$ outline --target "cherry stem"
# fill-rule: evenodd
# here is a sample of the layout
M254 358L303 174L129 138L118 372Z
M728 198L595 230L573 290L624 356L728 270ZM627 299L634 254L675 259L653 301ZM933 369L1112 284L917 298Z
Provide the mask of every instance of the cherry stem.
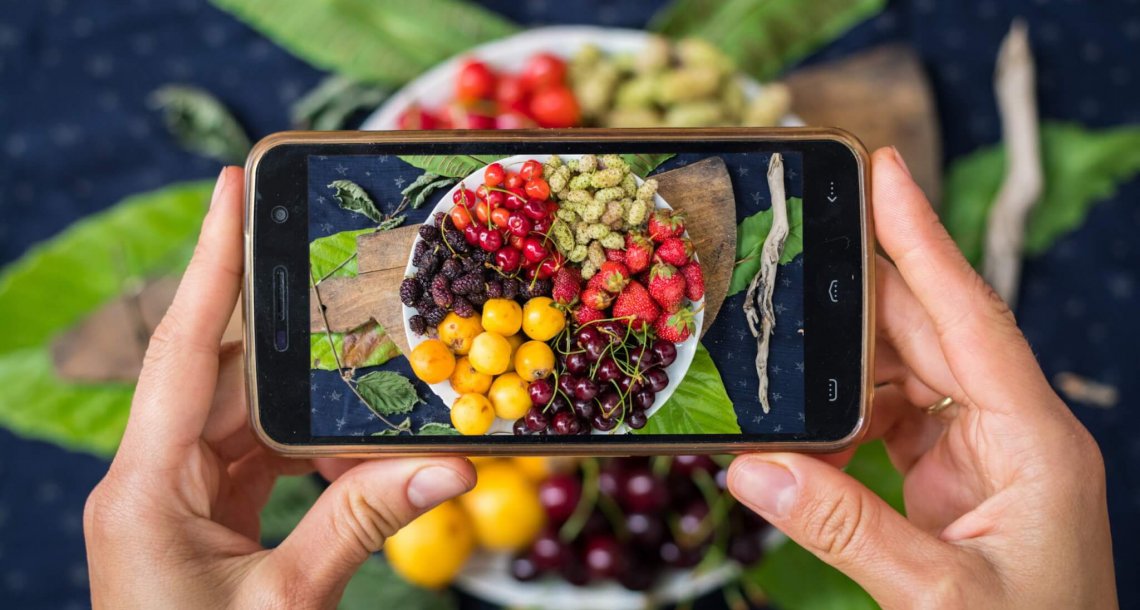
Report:
M581 461L580 465L582 472L582 494L577 505L571 515L559 530L559 536L563 542L568 543L574 540L581 532L598 501L599 491L598 479L599 475L599 467L598 460L592 458Z

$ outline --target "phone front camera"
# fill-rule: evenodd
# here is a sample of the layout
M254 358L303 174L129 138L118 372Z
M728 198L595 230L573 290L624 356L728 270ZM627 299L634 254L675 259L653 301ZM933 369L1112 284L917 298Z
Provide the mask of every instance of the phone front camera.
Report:
M289 213L287 209L281 206L276 206L271 211L271 217L276 223L281 224L287 221L289 217Z

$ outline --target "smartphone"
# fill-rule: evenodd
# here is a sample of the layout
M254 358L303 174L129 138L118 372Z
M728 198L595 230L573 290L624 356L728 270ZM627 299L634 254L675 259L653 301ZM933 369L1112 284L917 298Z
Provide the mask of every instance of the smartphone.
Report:
M873 245L868 207L869 157L858 139L840 130L807 128L374 132L287 132L269 136L253 148L247 163L244 306L248 397L253 428L267 445L286 455L464 454L469 455L611 455L742 452L763 450L836 451L853 444L865 429L872 395Z

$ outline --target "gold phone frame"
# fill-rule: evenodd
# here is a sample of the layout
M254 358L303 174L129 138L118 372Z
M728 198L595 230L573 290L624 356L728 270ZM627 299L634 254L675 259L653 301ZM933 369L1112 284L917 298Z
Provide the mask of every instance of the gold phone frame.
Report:
M836 452L854 445L865 435L870 420L874 388L873 378L875 306L874 256L875 246L870 205L870 158L865 146L853 135L838 128L799 128L608 129L473 131L340 131L318 132L292 131L276 133L262 139L252 148L245 165L244 273L243 308L246 393L250 408L251 425L260 441L280 454L298 458L456 455L467 456L608 456L702 454L732 454L761 451ZM531 140L604 143L701 141L708 142L764 142L828 140L843 144L856 158L859 174L860 217L863 229L862 258L863 313L860 414L854 429L844 438L832 441L742 441L706 443L597 443L504 445L468 441L417 446L281 444L262 428L256 381L256 353L253 346L253 236L254 189L259 163L268 150L281 145L306 144L433 143L509 143Z

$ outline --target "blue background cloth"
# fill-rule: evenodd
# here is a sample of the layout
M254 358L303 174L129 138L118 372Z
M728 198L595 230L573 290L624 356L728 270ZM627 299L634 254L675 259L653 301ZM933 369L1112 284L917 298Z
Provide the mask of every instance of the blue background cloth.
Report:
M804 375L803 338L798 331L803 328L803 255L780 267L773 298L777 319L770 346L770 413L764 415L757 399L758 380L755 371L755 340L749 332L742 309L744 293L728 300L703 341L717 366L736 411L742 430L751 433L801 433L806 425L803 416ZM394 157L356 156L314 156L309 159L308 187L310 239L375 226L365 216L340 209L328 186L334 180L347 179L359 184L385 212L391 212L401 199L400 191L423 172ZM314 370L311 375L312 434L326 436L355 436L372 434L389 428L346 388L337 371ZM727 165L736 195L736 221L771 207L766 175L768 154L719 154ZM398 371L413 379L419 395L427 404L418 405L410 415L413 431L428 422L449 423L449 410L430 388L412 375L406 358L396 358L375 369ZM802 197L802 156L794 153L785 155L785 180L787 197ZM430 197L420 209L408 211L408 224L424 222L447 191L441 190ZM669 171L711 155L684 154L668 160L655 171ZM358 370L358 377L374 368ZM398 425L403 416L389 419Z
M180 180L214 176L219 166L180 150L144 101L155 88L171 82L192 83L215 93L233 110L252 135L259 136L288 127L288 105L317 83L323 75L203 0L1 0L0 5L0 263L8 262L78 219L130 195ZM1140 3L1135 0L977 0L971 1L901 0L806 61L813 62L840 57L879 43L901 41L917 49L930 75L942 124L943 151L948 160L999 140L999 123L990 82L996 50L1014 15L1026 17L1037 60L1040 113L1043 119L1076 121L1095 128L1140 122ZM1140 335L1140 240L1140 180L1133 180L1093 208L1085 223L1044 254L1027 261L1017 316L1049 377L1068 370L1118 387L1122 402L1110 410L1072 403L1073 411L1098 440L1105 456L1121 606L1140 607L1140 580L1128 577L1140 560L1140 361L1136 348ZM80 515L86 495L107 469L106 461L0 432L0 598L8 608L69 608L89 605ZM582 23L641 28L661 2L633 0L585 0L573 3L544 0L491 0L488 6L523 24Z

